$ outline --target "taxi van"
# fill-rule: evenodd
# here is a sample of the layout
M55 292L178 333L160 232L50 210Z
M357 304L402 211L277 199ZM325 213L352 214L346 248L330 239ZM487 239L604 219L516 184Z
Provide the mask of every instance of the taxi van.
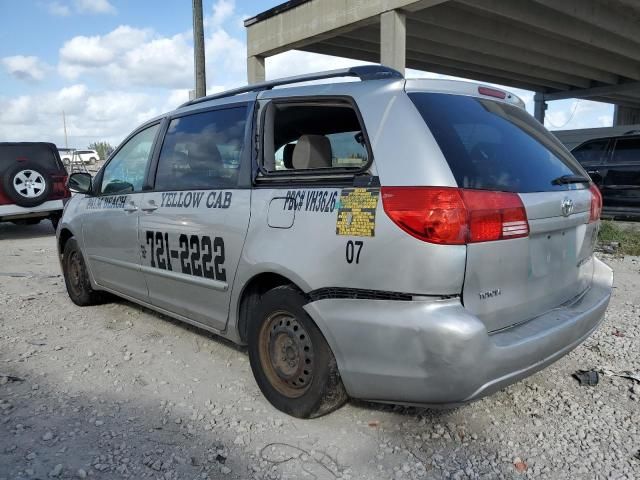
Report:
M250 363L259 388L275 408L300 418L318 417L341 406L349 398L413 405L457 405L477 399L544 368L584 341L601 323L612 292L613 271L593 255L603 199L583 169L559 141L525 111L523 101L506 91L473 83L443 80L407 80L395 70L379 66L364 66L265 82L194 100L137 128L118 148L93 178L85 172L71 175L68 186L77 193L67 204L57 232L60 261L70 299L81 306L98 304L113 294L248 346ZM322 81L351 76L340 83Z

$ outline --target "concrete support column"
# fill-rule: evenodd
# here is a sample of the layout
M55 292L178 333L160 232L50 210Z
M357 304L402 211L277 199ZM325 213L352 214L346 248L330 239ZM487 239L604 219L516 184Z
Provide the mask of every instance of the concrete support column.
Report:
M404 75L406 60L406 19L405 14L395 10L381 13L380 20L380 31L381 35L380 50L380 64L396 69Z
M247 73L248 83L251 84L257 83L265 81L265 58L261 56L249 56L247 59Z
M613 126L619 126L640 124L640 109L625 106L615 105L614 112L614 117Z
M544 125L545 113L547 108L547 104L542 93L536 93L534 96L534 116L540 123Z

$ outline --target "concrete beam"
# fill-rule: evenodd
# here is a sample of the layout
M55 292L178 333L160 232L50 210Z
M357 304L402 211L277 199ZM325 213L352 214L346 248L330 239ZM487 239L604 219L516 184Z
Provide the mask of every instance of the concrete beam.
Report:
M632 108L616 105L614 112L614 120L613 125L616 126L631 125L640 124L640 108Z
M411 54L412 58L420 59L420 55L443 57L464 64L469 64L469 68L488 68L497 69L519 75L539 78L543 86L547 82L583 88L589 88L592 82L588 79L547 69L540 66L536 67L500 57L496 54L489 54L467 50L442 43L422 39L412 38L407 47L407 55ZM365 38L365 35L358 35L350 36L354 32L338 38L324 41L334 45L337 41L346 43L348 45L356 45L360 48L375 49L377 44L374 38Z
M404 14L396 10L381 13L380 20L380 64L396 69L403 74L405 70L406 48L406 18Z
M380 14L391 10L406 9L410 11L419 8L426 8L450 0L374 0L360 1L338 0L313 0L301 4L276 16L263 20L247 27L247 56L270 56L287 50L298 49L302 47L356 28L368 23L377 23Z
M582 89L574 89L562 92L544 93L545 100L558 100L570 98L578 98L605 97L611 95L623 95L626 93L640 93L640 82L630 82L624 84L605 86Z
M545 32L556 37L565 38L601 49L611 51L635 61L640 60L640 50L636 45L621 38L610 34L606 30L592 26L576 18L566 15L559 14L541 5L534 3L529 0L510 0L506 2L502 0L455 0L461 3L474 7L496 16L502 17ZM520 28L517 24L511 28Z
M407 41L407 49L418 52L424 50L426 54L433 53L443 56L450 56L448 49L453 49L465 58L471 58L474 64L485 64L491 66L498 66L506 61L519 66L515 73L528 73L534 68L537 76L544 77L544 73L548 73L548 80L589 87L591 79L613 84L619 81L618 76L579 65L574 69L570 63L559 60L535 53L524 55L521 49L502 44L451 30L444 29L436 26L429 26L426 30L422 28L416 28L416 22L409 22ZM341 35L340 38L348 39L350 43L357 44L363 40L373 44L377 42L375 27L364 27L357 30ZM457 58L454 53L451 58Z
M450 29L435 25L428 25L419 20L413 20L409 18L407 32L407 41L410 46L414 38L433 41L456 47L462 48L479 53L497 55L502 58L537 67L541 67L561 73L568 74L605 83L614 84L619 82L619 76L615 74L568 60L550 56L548 52L541 53L534 51L523 51L522 47L470 34L465 26L465 22L461 22L458 30ZM530 38L529 44L536 43L537 39ZM361 30L349 34L358 34Z
M248 83L251 84L257 83L265 81L265 58L261 56L251 56L247 58L247 75Z
M408 49L406 65L410 68L494 83L532 90L539 90L543 87L555 90L567 90L571 87L566 84L551 81L533 76L517 74L512 72L483 66L474 65L434 55L426 55ZM360 42L356 45L352 42L344 41L341 37L305 47L305 51L375 62L377 57L377 45L372 46L366 42ZM535 71L530 73L535 76Z
M607 31L609 35L614 35L635 43L637 48L640 48L640 31L637 20L628 14L612 9L614 2L605 2L590 0L583 0L570 2L554 0L533 0L537 3L555 11L573 17L598 28Z
M597 101L603 103L618 105L631 108L640 108L640 100L635 98L626 97L620 96L609 96L607 97L593 97L588 99L591 101Z
M411 21L416 21L429 26L438 25L453 31L460 31L479 37L497 42L502 45L522 49L521 56L526 57L531 52L536 52L547 57L582 65L634 79L640 80L640 65L629 61L613 52L609 52L541 34L526 28L514 28L513 24L507 19L492 15L470 6L450 3L418 11L410 17L409 30L411 36Z

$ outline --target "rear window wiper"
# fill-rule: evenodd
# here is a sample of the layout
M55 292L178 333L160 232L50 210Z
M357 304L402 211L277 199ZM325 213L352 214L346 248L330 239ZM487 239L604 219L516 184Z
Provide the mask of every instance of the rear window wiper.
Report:
M567 175L563 175L552 180L551 183L554 185L570 184L577 183L589 183L591 178L580 175L568 174Z

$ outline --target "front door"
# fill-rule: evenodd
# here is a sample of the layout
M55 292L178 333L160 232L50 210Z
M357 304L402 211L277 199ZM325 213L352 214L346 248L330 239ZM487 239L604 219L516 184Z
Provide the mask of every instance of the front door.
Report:
M104 168L97 195L87 197L83 200L85 212L82 224L85 252L92 274L98 284L118 292L145 301L149 298L144 277L140 269L140 251L138 237L139 208L143 198L142 187L158 128L157 124L143 129L130 138L110 160Z
M149 290L151 303L168 311L220 330L225 328L229 307L231 289L249 223L251 189L239 187L240 167L250 153L245 147L247 120L247 106L236 106L183 115L171 120L159 156L153 191L145 193L141 203L140 226L140 246L142 253L142 267Z

